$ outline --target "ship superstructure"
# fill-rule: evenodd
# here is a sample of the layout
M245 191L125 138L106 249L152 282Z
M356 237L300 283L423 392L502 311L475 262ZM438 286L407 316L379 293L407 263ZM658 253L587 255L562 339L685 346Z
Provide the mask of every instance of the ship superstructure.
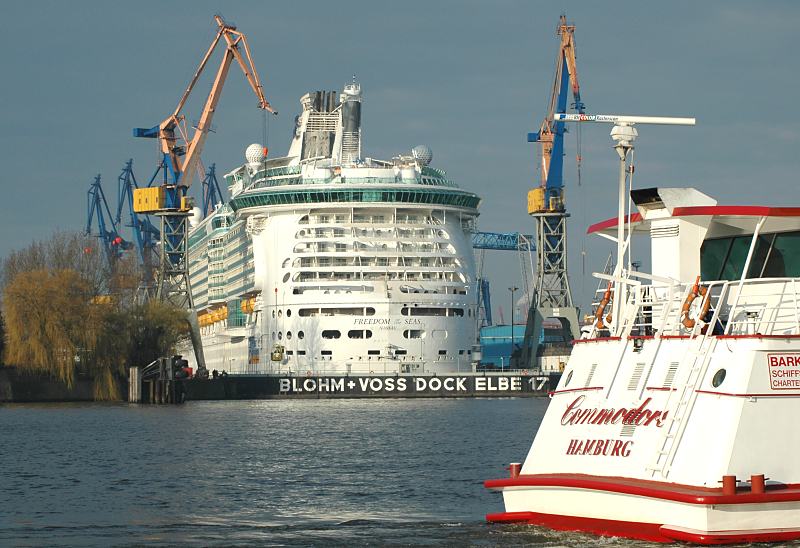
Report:
M232 198L203 220L195 217L189 243L190 277L208 368L233 373L433 373L471 370L471 348L475 341L477 291L471 242L480 198L449 181L443 171L431 167L432 153L425 145L386 161L363 157L361 127L362 94L358 83L346 85L342 93L319 91L304 95L289 151L286 157L268 158L262 145L251 145L246 152L247 162L224 176Z

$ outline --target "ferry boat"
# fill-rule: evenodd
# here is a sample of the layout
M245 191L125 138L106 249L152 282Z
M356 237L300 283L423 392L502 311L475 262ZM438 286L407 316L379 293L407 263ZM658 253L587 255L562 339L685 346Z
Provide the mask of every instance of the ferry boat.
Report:
M633 126L617 121L614 136L621 161L619 216L589 227L589 232L617 240L619 264L611 275L596 274L603 285L593 325L577 341L524 463L511 463L509 477L485 481L485 487L502 493L506 512L487 514L488 522L527 524L661 542L684 541L703 544L779 541L800 539L800 437L793 423L800 408L800 207L725 206L694 188L653 188L625 191L626 153L632 148ZM625 252L635 234L650 235L652 273L636 272ZM636 210L624 214L628 195Z
M355 81L342 90L305 93L287 156L268 159L265 147L257 143L246 148L246 163L224 175L232 198L204 219L194 215L189 242L190 280L208 370L238 374L414 374L427 375L471 370L473 344L476 340L476 271L471 242L481 198L456 186L442 170L431 167L432 151L423 145L385 161L362 156L361 112L362 90Z

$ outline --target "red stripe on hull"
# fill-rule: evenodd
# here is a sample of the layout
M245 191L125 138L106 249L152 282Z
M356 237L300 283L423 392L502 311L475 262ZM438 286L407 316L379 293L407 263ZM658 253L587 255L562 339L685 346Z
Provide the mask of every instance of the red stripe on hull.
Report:
M589 533L601 536L620 537L664 543L670 543L675 541L663 535L660 530L661 525L601 519L530 512L507 512L507 513L486 514L486 520L495 523L519 523L542 526L561 531L576 531Z
M660 528L662 534L676 541L688 542L706 545L715 545L760 542L782 542L800 539L800 530L772 530L750 531L728 531L706 532L674 528L665 525Z
M718 545L757 542L784 542L800 539L800 530L723 531L709 532L691 530L656 524L559 515L530 512L506 512L486 514L486 521L494 523L516 523L543 526L555 530L584 532L606 537L619 537L663 543L672 543L676 541L689 542L704 545Z

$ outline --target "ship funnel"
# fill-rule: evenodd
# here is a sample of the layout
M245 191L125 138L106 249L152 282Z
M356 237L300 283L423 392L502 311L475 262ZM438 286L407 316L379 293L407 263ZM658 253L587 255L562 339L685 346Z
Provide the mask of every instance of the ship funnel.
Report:
M345 86L341 95L342 113L342 152L341 156L343 164L352 164L357 162L361 156L361 102L362 98L360 84L354 82Z

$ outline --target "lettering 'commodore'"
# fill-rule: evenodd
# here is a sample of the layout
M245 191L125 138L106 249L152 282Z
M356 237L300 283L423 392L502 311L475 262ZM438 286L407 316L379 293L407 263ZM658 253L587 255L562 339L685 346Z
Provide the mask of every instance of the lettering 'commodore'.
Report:
M667 417L668 411L653 411L646 408L653 398L648 398L637 407L633 408L580 408L586 397L581 395L568 405L561 419L561 425L578 425L583 424L604 425L621 423L625 425L640 425L647 426L654 422L657 427L661 427Z

